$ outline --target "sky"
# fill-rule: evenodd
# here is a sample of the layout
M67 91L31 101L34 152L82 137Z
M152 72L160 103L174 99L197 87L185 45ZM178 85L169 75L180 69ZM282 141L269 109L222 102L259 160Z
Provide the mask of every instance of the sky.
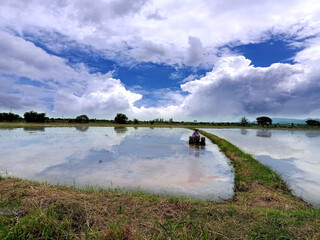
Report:
M45 112L47 117L75 117L86 113L90 118L111 119L118 113L125 113L130 119L149 120L160 118L181 121L238 121L244 115L250 120L262 115L273 117L320 118L320 2L316 0L270 0L266 1L238 0L95 0L0 0L0 112L12 112L23 115L27 111Z

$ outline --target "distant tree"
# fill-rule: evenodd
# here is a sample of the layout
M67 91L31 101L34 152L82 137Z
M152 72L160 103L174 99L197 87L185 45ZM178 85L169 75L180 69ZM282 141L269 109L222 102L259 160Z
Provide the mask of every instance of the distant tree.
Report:
M240 121L240 123L243 127L244 126L248 125L249 121L245 116L243 116Z
M45 122L46 118L45 115L47 114L43 113L39 113L32 111L28 112L27 112L24 114L24 118L26 122Z
M262 125L264 127L266 124L267 126L272 124L272 119L266 116L262 116L257 118L256 118L258 125Z
M126 115L121 113L117 113L117 114L114 119L115 122L121 124L125 124L127 122L128 118Z
M155 123L163 123L164 121L164 119L162 118L157 118L153 120Z
M86 115L80 115L75 118L75 122L80 123L88 123L89 121L89 117Z
M320 122L316 120L310 120L312 119L308 120L307 119L306 124L309 126L320 126Z
M170 118L169 121L169 123L173 123L173 118Z
M133 122L134 124L138 124L139 122L139 120L135 118L134 117Z
M10 122L17 121L21 119L22 119L19 115L11 113L0 113L0 122Z

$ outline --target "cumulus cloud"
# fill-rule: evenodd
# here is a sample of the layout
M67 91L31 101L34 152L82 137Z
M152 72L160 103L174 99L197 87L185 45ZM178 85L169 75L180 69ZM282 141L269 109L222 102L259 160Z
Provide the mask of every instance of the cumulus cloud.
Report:
M135 106L142 106L150 108L150 107L163 108L167 107L168 106L179 106L183 101L185 97L181 90L172 90L168 88L164 88L166 89L158 89L150 91L140 91L143 97L143 99L135 104Z
M157 9L153 12L149 12L146 14L146 18L150 20L150 19L157 20L164 20L167 18L163 16L162 17L161 10L159 9Z
M193 1L185 0L169 1L125 0L35 1L5 0L0 3L0 106L4 109L10 107L27 109L33 107L61 112L101 114L105 117L119 111L124 111L130 114L148 118L152 114L171 117L209 119L214 117L252 115L269 113L276 115L315 114L319 112L320 52L319 28L320 24L320 5L316 0L252 1ZM164 95L158 94L159 104L154 107L138 107L134 104L141 99L142 95L129 90L122 84L121 80L113 78L112 73L105 74L93 73L82 64L72 66L63 58L49 54L36 44L38 35L43 39L44 34L47 38L41 43L54 52L66 48L73 43L81 44L105 53L108 58L123 63L151 62L174 65L178 68L184 65L195 67L204 66L211 70L202 78L191 74L180 87L186 94L170 90ZM227 46L261 42L278 34L290 39L292 46L304 48L293 58L296 64L282 64L276 63L266 68L258 68L251 65L250 60L242 56L234 56Z
M302 115L315 114L319 112L320 100L319 94L320 88L316 58L310 61L308 57L312 52L314 45L298 53L296 57L297 64L286 64L276 63L267 68L254 67L249 59L239 56L222 57L215 65L212 70L198 80L196 75L190 75L180 87L186 94L168 89L157 90L153 94L153 98L157 99L157 103L153 107L137 106L137 102L142 99L143 95L129 90L122 84L121 80L113 78L113 71L106 74L91 73L83 67L75 68L70 67L65 60L56 56L52 56L33 44L21 38L1 31L1 56L0 69L2 90L0 96L0 107L6 110L10 108L28 110L35 108L45 110L49 113L53 110L56 115L72 116L80 114L88 114L95 117L111 118L118 112L124 112L133 117L148 119L150 116L168 118L172 117L178 120L194 119L205 120L225 118L227 116L233 118L245 115L254 116L262 114L285 115Z
M89 113L97 115L109 116L118 111L125 111L131 108L135 102L141 98L141 95L132 92L126 89L120 81L112 78L113 71L106 74L91 73L85 68L80 66L75 68L69 66L65 60L56 56L50 55L40 48L29 42L19 37L11 35L5 32L0 32L0 60L0 84L1 88L0 101L0 107L5 110L12 109L29 111L32 110L40 110L49 113L54 110L55 114L65 113L65 116L69 114Z
M94 117L111 118L118 112L124 112L130 116L145 119L152 117L172 118L179 120L193 119L204 120L214 120L229 117L233 118L245 115L254 116L267 113L275 115L299 115L316 114L319 110L320 99L319 94L320 88L319 79L316 74L318 67L305 60L310 53L307 48L295 57L301 63L291 64L276 63L267 68L254 67L249 59L239 56L222 57L206 75L198 80L196 75L191 75L180 87L186 94L168 89L159 90L153 93L158 102L154 107L135 106L136 102L142 99L143 95L127 89L120 80L113 78L113 71L105 74L95 73L90 73L84 68L72 68L61 58L50 55L35 45L19 37L1 32L1 59L8 59L0 64L1 79L0 84L3 88L0 97L0 105L3 109L7 108L25 109L35 107L51 111L58 116L72 116L80 114L88 114ZM13 65L16 70L12 70ZM28 81L23 80L26 77Z
M61 84L70 84L64 76L68 76L70 79L74 78L78 78L81 74L67 65L65 60L56 56L50 55L40 48L35 46L34 44L16 36L14 36L6 32L0 31L0 51L1 55L0 62L0 73L9 75L13 74L17 76L21 76L41 82L49 79L53 79Z
M74 114L85 113L93 115L97 117L110 117L114 116L118 112L130 112L131 109L136 101L140 100L142 96L139 94L133 93L125 89L123 85L120 80L114 79L108 74L106 75L100 75L92 76L88 85L86 89L81 96L78 96L68 89L62 89L58 91L55 100L55 107L54 111L57 113L65 113Z
M159 63L157 62L162 62L164 58L165 58L167 54L166 49L164 46L157 44L154 43L150 41L142 41L139 47L135 48L132 50L131 51L131 55L136 59L139 61L144 62L142 61L150 62Z
M201 116L207 119L211 116L221 117L228 116L237 117L243 115L251 115L253 116L266 113L281 116L282 114L295 116L309 114L316 106L320 101L320 97L316 97L314 93L320 91L319 84L316 88L315 82L308 78L308 70L303 66L299 64L283 64L277 63L266 68L254 67L249 60L241 56L223 58L216 64L212 71L200 79L188 82L181 85L181 89L190 93L186 98L181 106L184 112L188 113L192 116Z
M88 22L99 23L103 22L106 18L113 18L122 17L127 15L134 14L140 11L147 1L148 0L119 0L103 1L99 1L81 0L83 1L78 1L74 3L74 7L76 11L76 19L80 19L80 21Z
M8 111L9 110L12 108L15 109L19 109L23 106L26 105L25 103L21 101L20 97L16 96L12 94L6 94L0 93L0 107Z
M191 74L191 79L181 85L181 89L189 94L186 95L179 94L178 102L172 101L169 105L147 108L143 107L139 108L133 107L132 109L136 116L161 116L172 117L178 120L189 120L220 121L218 120L227 121L238 119L243 115L254 118L260 115L283 116L309 116L314 117L319 112L320 100L319 92L320 86L318 79L309 78L311 73L317 70L301 64L287 64L277 63L273 64L269 67L255 67L251 65L251 61L243 56L231 56L221 58L210 72L200 79L195 79ZM170 97L170 93L166 96Z
M91 1L87 0L75 1L26 1L12 0L10 1L2 1L0 12L1 19L0 28L9 29L18 33L22 36L27 31L31 31L35 34L40 33L44 29L48 32L58 32L80 43L87 44L101 50L117 51L117 56L134 57L136 61L146 61L147 46L141 46L141 42L150 43L168 53L165 58L158 51L156 60L168 64L213 65L214 55L220 54L219 49L231 43L238 44L256 43L267 39L274 34L281 34L302 39L319 33L320 5L314 0L296 1L244 1L191 1L179 0L174 2L167 0L160 1L134 0L101 0ZM137 53L131 56L131 50L137 48ZM149 61L154 61L153 54ZM163 19L166 15L165 21L158 21Z
M318 65L320 62L320 37L315 37L308 40L304 41L304 48L300 51L297 54L294 58L295 61L299 63L302 63L306 65Z
M183 80L182 82L184 83L198 79L200 77L197 75L192 74L190 75L184 79Z
M204 49L201 42L199 38L189 36L188 42L190 46L189 47L187 50L186 63L188 65L195 66L202 62L203 58Z

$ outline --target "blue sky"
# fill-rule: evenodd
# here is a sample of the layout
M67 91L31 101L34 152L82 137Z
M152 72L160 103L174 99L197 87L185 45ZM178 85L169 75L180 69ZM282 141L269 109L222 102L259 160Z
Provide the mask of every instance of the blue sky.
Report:
M314 0L297 1L268 1L263 3L256 1L220 1L118 0L42 1L38 0L30 1L6 0L1 3L0 18L0 112L12 111L20 114L32 110L46 113L50 117L73 117L84 113L91 117L113 119L117 112L126 113L130 119L136 118L146 120L159 118L179 120L218 121L236 121L245 116L252 120L261 115L276 117L319 117L320 113L320 27L320 4Z

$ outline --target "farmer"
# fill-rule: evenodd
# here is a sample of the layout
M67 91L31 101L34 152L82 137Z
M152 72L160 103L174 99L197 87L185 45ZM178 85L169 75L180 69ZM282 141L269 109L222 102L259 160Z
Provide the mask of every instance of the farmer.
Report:
M192 136L199 137L200 137L200 135L197 128L196 130L195 128L194 134L193 132Z

